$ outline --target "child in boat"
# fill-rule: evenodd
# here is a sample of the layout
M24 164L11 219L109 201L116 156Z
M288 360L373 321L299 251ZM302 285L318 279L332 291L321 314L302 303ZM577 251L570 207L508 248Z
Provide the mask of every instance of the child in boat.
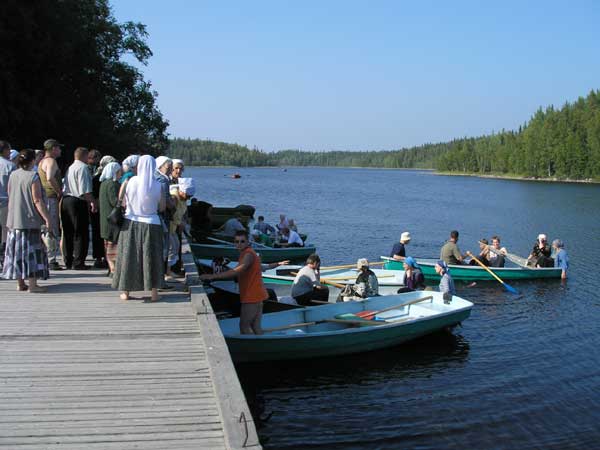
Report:
M442 260L439 260L435 266L435 270L437 274L441 277L439 286L439 290L443 295L445 303L450 303L452 296L456 294L454 283L449 271L448 265Z
M552 243L552 247L555 251L554 262L554 267L562 269L561 278L563 280L567 278L567 272L569 265L569 259L566 250L564 250L564 243L559 239L555 239Z

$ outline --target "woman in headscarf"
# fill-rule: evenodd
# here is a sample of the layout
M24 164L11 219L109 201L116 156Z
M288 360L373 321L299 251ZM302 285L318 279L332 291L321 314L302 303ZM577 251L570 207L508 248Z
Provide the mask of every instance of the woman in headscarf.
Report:
M425 289L425 281L424 276L419 266L416 262L414 258L409 256L404 259L403 264L405 273L404 276L404 282L403 280L404 287L402 292L408 292L412 291Z
M154 158L148 155L140 157L137 166L137 175L131 178L127 184L123 198L123 203L126 208L125 219L119 236L117 256L112 284L113 288L121 290L120 298L128 301L130 291L151 291L151 301L159 301L158 290L161 286L164 274L163 257L163 230L158 213L165 209L165 200L162 194L161 185L154 179L156 166Z
M131 155L123 160L122 165L122 169L123 173L121 179L119 180L122 186L125 182L125 181L134 176L135 176L139 159L139 155Z
M104 245L106 258L109 268L109 276L113 275L115 268L115 261L117 253L117 246L119 231L119 227L109 222L108 217L118 203L119 187L119 179L122 173L120 164L116 162L110 162L105 165L99 179L100 183L99 198L100 235L104 241Z
M100 222L101 221L99 211L92 213L90 211L90 223L92 231L92 246L94 262L94 268L107 268L107 264L103 239L101 235ZM107 164L117 160L109 155L102 156L98 150L93 149L88 152L88 165L92 171L92 192L95 199L99 199L100 191L100 179L103 169Z
M178 184L179 180L179 178L183 177L183 173L185 168L184 165L184 161L181 159L172 159L173 169L172 167L171 180L171 184Z
M8 183L8 204L7 227L9 231L7 239L3 269L2 278L17 280L17 291L28 291L34 293L45 292L47 288L37 285L37 279L47 279L49 274L48 260L46 250L41 239L41 228L44 223L50 230L50 217L43 198L42 187L37 173L32 170L35 163L35 151L30 149L23 149L16 158L18 169L11 173ZM25 282L25 278L29 278L29 287Z
M167 280L173 277L174 268L181 267L180 255L179 250L181 247L181 239L183 231L185 227L185 216L187 209L187 200L191 198L195 192L195 186L193 178L186 178L180 177L179 184L171 186L171 197L176 206L170 224L169 232L170 246L166 271Z
M449 273L449 268L446 262L439 260L435 266L435 270L437 274L441 277L439 285L439 290L443 295L445 303L451 300L452 296L456 294L456 292L453 279Z

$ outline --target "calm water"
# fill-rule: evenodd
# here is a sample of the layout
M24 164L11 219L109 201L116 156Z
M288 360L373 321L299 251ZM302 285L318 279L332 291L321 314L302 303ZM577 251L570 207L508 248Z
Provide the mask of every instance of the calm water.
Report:
M471 318L451 334L441 333L395 348L367 354L299 362L238 367L238 373L257 422L262 443L269 449L405 449L478 448L563 449L600 448L600 307L598 274L600 267L600 186L539 183L439 176L417 171L307 168L238 170L243 178L236 180L226 177L233 169L191 169L186 174L197 178L198 197L219 206L252 205L273 224L281 212L297 220L299 228L316 245L325 265L354 262L359 256L375 260L387 254L403 230L413 234L408 254L425 257L437 255L451 228L460 230L460 250L478 250L477 239L497 234L511 252L526 256L540 231L565 242L571 261L570 279L564 284L559 281L509 282L522 293L515 297L493 282L480 282L474 288L458 285L459 295L475 303Z

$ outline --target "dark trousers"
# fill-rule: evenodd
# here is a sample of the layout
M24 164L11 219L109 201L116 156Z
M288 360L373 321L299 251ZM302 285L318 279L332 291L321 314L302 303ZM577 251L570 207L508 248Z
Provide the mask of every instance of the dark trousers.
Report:
M329 297L329 290L325 285L323 288L319 289L315 287L312 291L301 295L294 298L299 305L308 306L311 304L311 300L328 301Z
M65 266L80 266L84 264L88 252L89 240L89 220L88 205L86 201L75 197L68 196L63 198L61 209L62 235L62 250Z
M98 212L94 213L90 213L90 221L92 232L92 239L93 259L100 259L105 257L104 241L100 234L100 215Z

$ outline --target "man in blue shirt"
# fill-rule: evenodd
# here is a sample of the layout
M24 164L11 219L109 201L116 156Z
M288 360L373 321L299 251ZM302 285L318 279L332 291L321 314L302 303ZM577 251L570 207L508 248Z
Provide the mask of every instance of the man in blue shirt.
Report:
M392 258L395 260L404 261L406 254L405 245L408 245L411 239L410 232L403 232L400 237L400 241L394 245L390 254L390 258Z
M566 250L564 250L564 243L559 239L555 239L552 244L552 248L555 249L554 266L556 268L561 268L562 272L561 277L563 280L567 278L567 272L569 265L569 259Z

